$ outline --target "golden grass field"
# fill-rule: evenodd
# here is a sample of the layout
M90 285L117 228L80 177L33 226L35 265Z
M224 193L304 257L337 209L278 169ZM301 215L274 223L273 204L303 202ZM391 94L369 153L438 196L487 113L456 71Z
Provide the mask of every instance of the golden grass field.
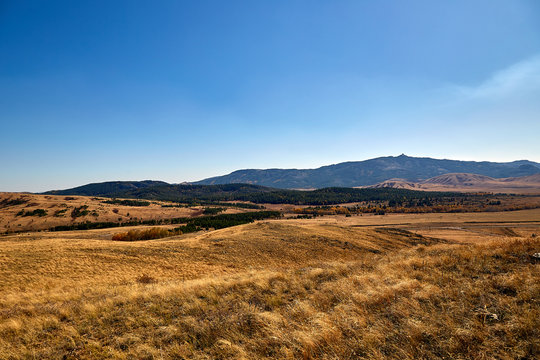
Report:
M202 207L198 206L192 207L163 207L160 205L169 203L152 200L150 206L130 206L102 203L109 198L78 196L43 195L20 193L0 193L0 202L16 199L23 199L25 203L13 206L0 207L0 233L13 232L44 230L60 225L68 225L80 222L126 222L132 220L142 220L163 219L198 216L202 214ZM20 210L33 210L35 209L43 209L47 211L47 215L42 217L36 216L16 216ZM73 208L87 206L88 215L75 218L70 217ZM244 212L250 210L228 208L225 212L230 213ZM56 217L55 212L61 212Z
M441 214L395 214L389 215L270 220L213 231L207 231L148 241L120 242L110 240L119 229L55 232L32 232L4 235L0 240L0 359L89 359L104 358L127 359L426 359L534 359L540 355L540 262L532 255L540 251L540 209L499 213Z

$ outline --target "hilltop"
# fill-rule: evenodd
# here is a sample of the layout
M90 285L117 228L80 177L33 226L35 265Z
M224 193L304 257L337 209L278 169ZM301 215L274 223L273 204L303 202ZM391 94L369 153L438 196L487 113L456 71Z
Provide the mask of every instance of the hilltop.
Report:
M64 190L53 190L44 193L48 195L69 195L92 196L106 196L124 192L127 191L131 191L153 186L166 185L170 185L167 183L162 181L146 180L141 181L114 181L97 183L93 183L77 187Z

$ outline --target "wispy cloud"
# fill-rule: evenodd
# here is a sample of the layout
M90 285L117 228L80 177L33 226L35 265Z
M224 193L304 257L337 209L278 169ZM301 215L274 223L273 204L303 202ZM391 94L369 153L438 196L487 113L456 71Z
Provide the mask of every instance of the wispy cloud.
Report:
M476 86L459 86L457 89L462 96L473 99L492 99L497 100L502 98L518 96L529 93L540 91L540 55L535 56L514 64L493 74L487 80Z

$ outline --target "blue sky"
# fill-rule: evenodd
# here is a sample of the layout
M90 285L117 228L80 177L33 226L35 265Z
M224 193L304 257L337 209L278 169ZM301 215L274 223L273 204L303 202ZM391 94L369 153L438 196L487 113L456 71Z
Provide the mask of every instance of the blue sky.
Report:
M522 159L540 161L540 2L534 0L400 1L294 1L4 1L0 2L0 191L37 191L64 188L96 181L158 179L171 182L193 181L243 168L311 168L334 163L398 154L469 160L508 161Z

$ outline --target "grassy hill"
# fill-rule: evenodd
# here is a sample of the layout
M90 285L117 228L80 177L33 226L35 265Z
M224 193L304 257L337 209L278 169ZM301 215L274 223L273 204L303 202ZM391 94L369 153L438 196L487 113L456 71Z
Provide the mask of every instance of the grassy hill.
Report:
M40 358L93 359L98 358L185 359L414 359L537 358L540 323L538 263L531 255L539 249L540 240L530 234L538 228L516 228L511 236L492 235L475 226L473 240L468 239L470 232L459 241L420 235L417 230L375 226L368 228L331 220L325 221L275 220L166 239L140 242L116 242L110 240L111 230L59 233L36 233L2 238L0 276L0 358L13 359ZM457 223L453 227L443 224L439 231L460 232L465 223ZM422 227L430 231L437 226L438 217Z

